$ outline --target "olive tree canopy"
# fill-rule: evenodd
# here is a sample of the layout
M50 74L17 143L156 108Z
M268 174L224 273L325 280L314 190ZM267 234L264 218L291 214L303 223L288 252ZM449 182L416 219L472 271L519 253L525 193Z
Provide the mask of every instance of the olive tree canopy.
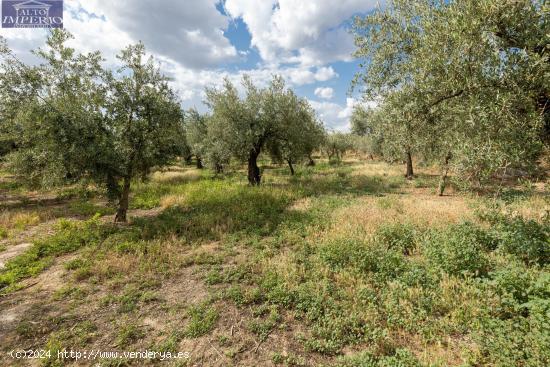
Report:
M216 132L216 137L225 143L235 157L248 163L248 180L251 185L258 185L261 181L261 176L257 161L261 152L265 150L273 156L292 162L311 153L321 142L323 128L316 118L312 109L306 100L298 98L293 92L286 87L284 81L281 77L275 76L266 88L260 88L254 85L249 77L245 76L242 82L244 90L244 98L240 97L237 89L227 78L222 89L206 88L206 102L212 113L212 130Z
M377 98L390 105L387 109L399 118L385 121L394 128L386 130L396 134L404 152L438 152L441 163L450 161L454 169L467 181L479 183L507 167L514 167L529 170L533 168L544 144L549 142L550 82L549 42L550 23L544 0L503 1L499 0L474 1L464 0L389 0L384 7L365 17L356 19L354 27L356 50L355 55L362 60L361 69L354 82L368 99Z
M64 44L72 37L67 31L56 29L49 36L45 48L33 52L43 60L39 66L27 66L16 59L7 48L2 48L2 63L0 92L4 98L1 109L3 126L7 128L15 141L16 148L7 158L10 168L22 178L40 185L51 185L88 178L105 187L110 197L118 202L116 221L126 221L130 188L132 179L147 174L152 167L165 165L182 151L183 133L182 114L177 97L168 85L168 79L160 72L152 58L145 59L145 47L141 44L129 46L118 55L121 67L114 72L102 69L102 58L99 52L82 55Z

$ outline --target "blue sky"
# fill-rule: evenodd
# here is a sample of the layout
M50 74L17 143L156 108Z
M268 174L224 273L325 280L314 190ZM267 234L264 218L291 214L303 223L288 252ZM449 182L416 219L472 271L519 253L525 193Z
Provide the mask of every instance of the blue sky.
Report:
M350 56L354 49L353 38L348 31L352 16L365 14L373 10L378 2L371 0L249 0L119 0L115 1L93 0L64 0L64 26L76 37L70 44L81 52L100 50L105 57L107 66L115 65L115 55L122 47L143 40L149 52L161 63L162 70L173 78L173 87L178 90L185 108L194 107L205 111L202 101L205 86L219 86L226 76L237 84L245 72L259 85L267 83L273 74L280 74L299 95L308 99L328 128L336 130L347 130L353 105L357 103L358 96L348 96L351 81L358 68L358 62ZM31 62L32 58L28 51L43 45L47 34L46 30L28 29L1 29L0 34L7 39L10 46L21 58Z
M312 99L318 99L314 92L318 88L330 88L334 91L333 96L330 100L345 106L349 93L351 81L359 67L357 59L348 61L337 61L326 64L332 67L338 76L323 82L317 82L294 87L295 91L302 96ZM221 64L224 69L237 71L240 70L250 70L261 64L262 59L257 49L251 45L251 35L248 30L246 25L242 19L239 18L232 21L223 35L228 38L238 51L248 52L246 56L240 61ZM347 29L349 25L344 23L342 27Z

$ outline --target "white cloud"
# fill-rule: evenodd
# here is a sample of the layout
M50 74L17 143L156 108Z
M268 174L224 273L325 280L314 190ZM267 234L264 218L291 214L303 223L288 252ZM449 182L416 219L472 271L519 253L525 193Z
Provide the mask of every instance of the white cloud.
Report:
M115 1L93 0L65 0L65 28L76 36L69 44L80 52L101 51L109 66L115 63L115 55L127 45L142 40L150 53L160 61L162 70L174 79L172 83L182 99L184 107L196 106L203 109L204 86L220 86L224 77L228 77L238 86L243 74L249 74L255 83L265 86L274 74L282 75L291 87L324 82L339 76L328 62L335 60L348 60L353 46L351 37L342 26L342 22L354 13L370 10L374 1L367 0L342 0L336 5L328 1L316 0L305 1L291 0L227 0L224 4L228 13L233 17L242 17L252 35L252 45L258 48L262 61L254 68L248 70L236 69L222 69L220 65L246 56L249 51L237 51L223 33L231 20L216 9L220 0L119 0ZM0 29L0 34L8 39L9 44L19 57L28 62L33 58L28 51L44 45L47 31L36 29ZM332 102L311 102L331 127L345 129L352 106L348 102L345 107ZM330 99L335 92L323 91L316 92L317 98Z
M359 103L356 99L352 98L347 98L346 101L346 106L342 110L338 112L338 118L345 119L349 119L351 116L353 112L353 108Z
M346 106L344 107L337 103L325 101L321 102L312 100L309 101L312 106L316 111L327 128L337 131L348 131L350 126L349 120L355 99L348 98Z
M346 132L350 130L350 118L353 112L354 107L360 105L370 108L374 108L379 104L375 101L364 101L353 98L347 98L345 107L334 102L309 100L310 103L317 112L322 121L324 121L326 127L330 130Z
M373 0L340 0L337 5L331 0L264 0L260 1L250 0L226 0L225 7L228 13L235 18L241 17L246 24L252 36L252 45L257 47L263 59L270 62L299 62L305 65L319 65L338 60L349 60L353 47L352 36L342 27L342 23L350 18L354 13L371 11L377 3Z
M153 2L146 0L119 0L115 2L108 2L96 0L65 0L64 27L75 36L68 44L81 52L89 52L99 50L107 61L106 66L111 66L116 63L115 54L128 45L142 40L148 51L160 61L162 70L174 78L174 85L178 90L182 100L200 102L203 87L213 81L220 81L226 73L219 70L219 64L239 57L236 50L223 35L222 29L226 28L230 19L219 12L216 8L217 0L188 0L184 2L173 0L158 0ZM36 62L36 58L29 51L44 46L48 31L43 29L0 29L0 35L6 38L10 47L20 59L26 62Z
M237 51L223 34L229 23L229 19L221 14L216 8L217 0L188 0L184 1L168 0L122 0L110 1L88 0L69 0L86 11L104 18L118 30L128 34L134 40L142 40L152 52L168 57L188 67L197 68L203 68L234 60L238 55ZM116 31L105 35L110 40L111 36L116 36Z
M332 88L328 87L319 87L315 89L314 93L317 97L325 99L332 99L334 94L334 90Z
M291 67L283 69L278 69L274 68L274 72L284 76L288 76L289 81L293 84L297 86L314 83L315 82L321 82L329 80L339 76L332 67L325 67L317 68L313 73L313 68L297 66L298 67Z
M76 41L72 44L81 51L100 50L109 59L119 50L130 43L143 42L151 53L169 58L187 67L196 69L216 66L222 63L238 60L239 54L223 33L231 20L216 9L217 0L188 0L184 1L170 0L124 0L110 1L88 0L65 0L64 27L76 36ZM1 34L9 40L12 48L26 51L44 43L46 31L33 29L2 29Z
M338 75L331 66L327 67L323 67L319 68L318 69L315 75L315 79L318 81L326 81L336 77L338 77Z

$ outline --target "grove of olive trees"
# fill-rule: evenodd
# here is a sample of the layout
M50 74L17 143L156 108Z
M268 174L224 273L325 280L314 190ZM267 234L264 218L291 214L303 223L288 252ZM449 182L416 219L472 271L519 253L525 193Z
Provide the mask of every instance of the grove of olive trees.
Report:
M283 79L275 76L268 87L260 88L254 85L249 77L244 76L242 83L245 92L245 97L241 98L236 87L227 78L222 89L208 88L206 92L207 96L206 102L211 111L211 122L217 133L217 138L226 143L232 155L239 159L247 162L248 176L248 182L252 185L259 185L261 181L261 173L258 164L258 156L265 150L276 160L283 160L287 162L293 175L294 171L293 164L305 158L310 157L312 152L319 147L324 136L324 129L306 100L298 98L293 91L286 87Z
M242 80L247 95L242 100L235 87L226 79L223 89L208 88L206 102L211 111L204 115L193 109L183 112L177 96L168 83L169 79L162 74L152 58L146 59L144 44L129 46L117 56L121 66L116 72L103 69L101 53L79 54L65 44L72 36L66 31L54 30L48 39L46 48L37 50L35 54L45 61L39 65L26 65L17 59L4 44L2 48L1 96L2 134L8 168L31 185L45 187L91 179L105 188L109 197L119 203L115 221L125 222L132 179L146 177L152 168L161 168L180 156L195 155L198 169L205 165L220 174L232 157L248 162L248 180L251 185L261 184L261 174L257 161L262 150L268 152L274 161L284 161L294 174L294 165L311 156L324 140L324 129L307 100L298 97L286 87L283 78L274 77L269 87L262 89L255 86L248 77Z
M479 187L498 174L504 174L512 170L530 173L536 172L538 158L549 144L550 104L549 19L546 1L435 1L421 0L415 1L391 0L383 8L363 18L356 18L354 29L357 57L364 61L353 83L367 98L381 101L378 107L368 113L357 110L352 121L354 133L373 135L381 143L387 157L401 155L407 162L406 177L413 177L412 156L421 156L442 166L442 183L449 167L463 180Z
M91 363L104 366L147 366L540 367L550 366L550 20L547 0L386 0L376 7L369 1L194 1L165 1L167 10L150 1L132 0L137 10L147 2L150 23L163 22L161 31L146 28L125 32L118 39L103 38L106 60L100 52L79 53L97 33L77 31L79 46L65 30L1 29L15 51L0 36L0 366L35 364L47 366L81 365L92 361L71 352L108 351ZM118 29L140 14L112 5L100 17L81 1L71 1L68 26L91 23ZM139 30L150 48L139 42L110 53L117 41L134 38ZM19 48L31 41L41 46L28 55ZM164 22L164 10L184 17ZM130 17L121 23L118 7ZM167 53L167 44L182 45Z
M31 66L22 64L5 48L2 54L1 88L3 129L13 140L17 148L7 155L7 164L13 172L29 183L45 186L90 179L106 188L108 196L117 201L118 209L115 220L125 223L132 178L145 176L152 167L165 165L180 152L183 136L183 118L177 97L167 83L167 78L161 74L152 58L146 59L143 44L128 46L118 56L121 66L116 72L108 71L101 67L102 56L97 52L85 55L79 54L64 44L72 36L66 31L54 30L48 39L47 48L37 50L35 54L43 60L43 64Z

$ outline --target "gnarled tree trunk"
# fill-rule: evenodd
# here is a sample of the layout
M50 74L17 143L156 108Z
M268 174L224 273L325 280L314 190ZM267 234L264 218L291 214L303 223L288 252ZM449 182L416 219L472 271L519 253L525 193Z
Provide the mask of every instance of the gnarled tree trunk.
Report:
M131 180L130 175L124 178L122 191L120 192L118 209L115 218L115 222L127 222L127 212L129 205L129 196Z
M249 153L248 164L248 178L249 184L254 186L256 185L260 185L261 181L260 169L259 168L257 164L257 159L259 155L260 151L260 149L251 149Z
M196 168L199 169L203 169L204 166L203 165L201 157L197 156L196 159Z
M308 161L307 166L315 166L315 162L311 156L308 156Z
M444 165L442 173L439 184L438 193L439 196L443 196L443 194L447 184L448 171L449 167L449 162L452 157L451 153L450 152L448 152L445 158Z

